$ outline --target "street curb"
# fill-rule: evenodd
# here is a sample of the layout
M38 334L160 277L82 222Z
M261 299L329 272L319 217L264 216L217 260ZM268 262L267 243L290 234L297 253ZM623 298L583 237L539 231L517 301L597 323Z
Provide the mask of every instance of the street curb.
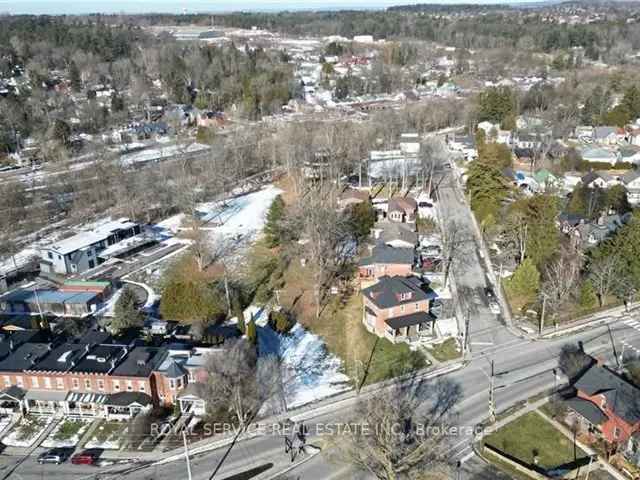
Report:
M264 480L274 480L283 475L305 463L309 461L314 458L322 452L322 449L317 449L317 451L311 455L307 456L299 462L291 464L283 470L270 476L265 478Z

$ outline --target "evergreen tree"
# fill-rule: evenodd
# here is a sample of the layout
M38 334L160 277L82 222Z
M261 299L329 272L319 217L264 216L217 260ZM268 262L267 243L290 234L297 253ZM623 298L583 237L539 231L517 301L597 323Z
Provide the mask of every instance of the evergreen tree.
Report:
M114 316L111 323L111 329L115 334L131 328L138 328L143 326L144 318L144 314L138 310L137 299L134 292L129 286L125 286L122 291L118 299L114 308Z
M281 223L285 215L285 202L279 194L273 201L268 211L264 229L265 239L268 246L272 248L278 246L283 242L284 230Z
M515 303L523 305L534 300L539 289L540 281L540 274L534 262L529 257L519 265L512 276L505 280L504 285L509 295Z
M359 242L368 236L375 223L376 217L376 213L372 205L369 201L364 201L353 206L348 213L350 222L351 230L357 241Z
M595 307L598 302L598 298L595 290L591 281L587 280L582 284L580 289L578 301L581 308L587 310Z

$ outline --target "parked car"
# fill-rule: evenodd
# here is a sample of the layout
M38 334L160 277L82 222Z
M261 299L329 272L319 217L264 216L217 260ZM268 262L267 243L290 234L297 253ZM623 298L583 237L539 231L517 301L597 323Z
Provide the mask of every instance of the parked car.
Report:
M418 207L421 208L433 208L433 204L429 202L423 201L422 201L418 203Z
M51 463L56 464L60 464L65 462L68 458L71 452L68 450L59 448L46 451L39 456L37 460L38 464L49 464Z
M71 459L71 463L75 465L94 465L98 459L99 455L97 452L87 450L83 452L75 455Z

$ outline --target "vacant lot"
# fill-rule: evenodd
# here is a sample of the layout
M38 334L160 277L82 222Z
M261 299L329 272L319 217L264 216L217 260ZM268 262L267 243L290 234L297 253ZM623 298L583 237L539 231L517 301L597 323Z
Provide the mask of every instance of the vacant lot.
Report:
M530 412L485 438L484 443L492 446L530 465L534 465L534 457L538 458L537 466L547 469L551 469L574 461L580 458L586 457L586 454L536 412Z

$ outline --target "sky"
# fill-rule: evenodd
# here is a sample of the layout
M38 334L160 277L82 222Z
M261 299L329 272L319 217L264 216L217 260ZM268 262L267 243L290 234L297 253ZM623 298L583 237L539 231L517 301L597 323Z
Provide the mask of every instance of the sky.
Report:
M180 13L186 10L187 13L236 11L241 10L267 11L288 10L368 8L382 8L393 5L417 3L431 3L427 1L418 2L414 0L281 0L101 0L0 0L0 13L21 14L56 14L109 13L146 13L151 12L174 13ZM506 3L502 0L482 0L478 1L460 0L438 0L432 3Z

